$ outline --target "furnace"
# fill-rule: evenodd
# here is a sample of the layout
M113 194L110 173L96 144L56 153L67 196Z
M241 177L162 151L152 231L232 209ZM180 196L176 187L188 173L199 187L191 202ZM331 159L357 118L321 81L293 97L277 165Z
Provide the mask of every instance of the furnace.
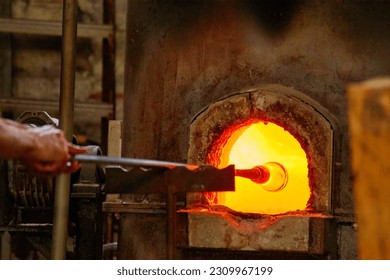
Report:
M298 91L278 85L268 85L263 87L251 89L227 96L205 108L192 121L190 133L189 162L194 163L205 162L218 166L234 164L237 169L260 165L269 166L270 178L265 182L256 183L244 178L236 177L236 192L207 193L202 195L189 195L189 200L195 208L188 211L189 219L189 246L213 248L224 248L244 250L267 250L321 254L331 252L331 247L326 248L325 230L332 222L332 200L333 178L336 174L333 169L335 157L334 135L338 133L336 123L324 108ZM218 227L227 229L222 235Z

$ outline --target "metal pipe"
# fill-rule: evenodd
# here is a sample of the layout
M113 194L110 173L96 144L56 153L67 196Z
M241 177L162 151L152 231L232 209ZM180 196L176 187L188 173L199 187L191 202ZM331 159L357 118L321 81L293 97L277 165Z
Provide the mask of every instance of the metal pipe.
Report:
M60 127L64 132L67 139L71 141L73 134L73 112L74 98L75 76L76 45L77 33L77 18L78 0L63 0L62 47L61 74L60 97ZM70 174L60 174L56 180L56 185L54 205L54 211L51 254L52 260L60 260L66 258L66 246L68 234L69 205L70 193Z
M110 165L129 166L152 167L162 167L170 169L177 167L185 167L189 169L195 169L200 166L194 165L165 161L153 160L145 159L129 158L125 158L105 156L100 156L84 154L80 154L74 156L72 160L80 162L90 163L94 163L104 165Z
M235 176L246 178L251 180L256 183L261 184L267 182L270 176L269 170L266 167L262 166L256 166L250 169L236 169L235 172Z
M284 166L279 163L275 162L269 162L262 165L256 166L251 169L235 169L235 176L246 178L258 184L266 191L275 192L280 191L287 185L288 181L288 175L287 171Z

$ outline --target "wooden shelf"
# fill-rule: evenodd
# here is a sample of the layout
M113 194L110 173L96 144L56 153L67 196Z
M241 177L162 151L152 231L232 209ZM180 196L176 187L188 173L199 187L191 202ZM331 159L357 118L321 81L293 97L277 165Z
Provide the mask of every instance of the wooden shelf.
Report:
M59 111L59 102L55 101L47 100L40 100L13 98L0 98L0 111L26 110L36 111L57 112ZM83 103L79 102L74 104L74 108L75 114L92 114L97 117L104 117L111 118L113 111L113 104L100 102L98 103Z
M48 36L57 36L62 37L62 21L47 21L41 20L19 19L12 18L12 9L11 0L1 0L0 7L0 62L0 107L0 113L6 115L12 115L17 111L45 111L50 114L58 114L59 110L59 102L47 100L31 100L14 98L12 92L12 38L11 34L39 35ZM77 23L77 38L83 38L100 39L102 48L102 75L101 102L91 103L74 103L74 115L83 116L84 120L89 118L95 120L100 118L101 124L101 148L105 153L107 145L107 133L109 119L115 119L115 51L115 0L103 0L103 24L91 24Z
M62 22L50 21L27 20L0 18L0 32L11 33L31 34L36 35L62 36ZM106 24L99 25L95 24L78 24L77 36L87 38L108 38L113 35L113 26Z

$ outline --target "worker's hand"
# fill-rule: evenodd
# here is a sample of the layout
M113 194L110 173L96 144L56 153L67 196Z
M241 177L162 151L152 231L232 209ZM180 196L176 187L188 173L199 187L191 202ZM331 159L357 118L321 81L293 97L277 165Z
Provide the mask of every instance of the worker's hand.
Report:
M30 138L33 142L28 152L21 158L21 162L29 168L32 172L45 177L55 176L61 173L72 173L80 168L80 163L71 160L74 155L78 154L85 153L86 149L80 147L72 144L67 141L62 131L50 125L46 125L39 127L33 127L29 128L29 132L32 138Z

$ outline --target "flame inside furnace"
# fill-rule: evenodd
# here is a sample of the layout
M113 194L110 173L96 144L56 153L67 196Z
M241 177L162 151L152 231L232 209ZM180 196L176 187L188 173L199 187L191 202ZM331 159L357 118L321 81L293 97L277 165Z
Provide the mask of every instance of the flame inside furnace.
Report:
M227 165L234 164L236 169L249 169L255 166L262 165L271 162L277 162L285 168L288 174L288 181L284 188L278 191L268 191L249 179L236 177L236 192L221 192L217 193L209 200L210 204L223 205L239 212L266 214L280 214L292 211L298 211L306 209L311 194L308 177L308 163L306 155L299 142L287 131L275 124L271 123L256 122L236 129L231 135L219 152L220 158L218 167L226 167Z

